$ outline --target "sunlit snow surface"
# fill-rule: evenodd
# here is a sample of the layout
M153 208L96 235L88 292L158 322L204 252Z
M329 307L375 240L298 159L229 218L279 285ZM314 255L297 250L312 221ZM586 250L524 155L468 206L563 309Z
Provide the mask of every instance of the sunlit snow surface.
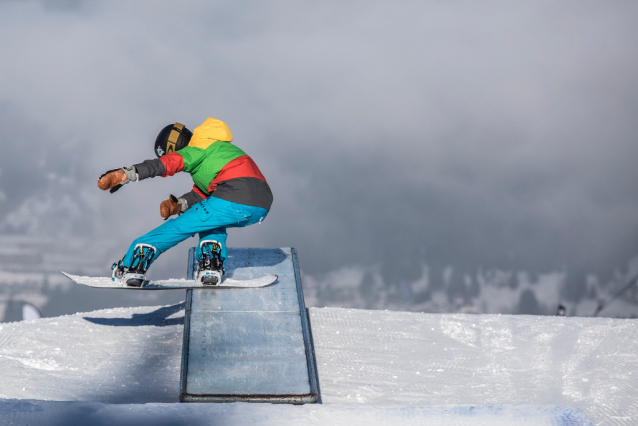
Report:
M145 424L172 424L181 419L192 424L449 424L581 424L586 417L594 424L638 424L638 320L521 316L424 314L327 308L309 310L315 347L322 404L300 406L260 404L178 404L183 314L183 304L174 306L115 309L0 325L0 399L0 424L70 424L80 419L88 424L126 423ZM84 401L76 403L43 401Z

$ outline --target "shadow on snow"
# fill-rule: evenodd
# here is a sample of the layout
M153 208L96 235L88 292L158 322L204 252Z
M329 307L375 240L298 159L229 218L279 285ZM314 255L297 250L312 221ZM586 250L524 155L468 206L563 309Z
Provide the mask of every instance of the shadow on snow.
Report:
M129 318L116 318L82 317L86 320L95 324L109 326L122 326L126 327L141 326L155 326L160 327L180 325L184 324L184 316L173 318L168 318L172 315L180 311L184 311L185 307L185 302L173 305L162 307L152 312L141 314L135 313Z

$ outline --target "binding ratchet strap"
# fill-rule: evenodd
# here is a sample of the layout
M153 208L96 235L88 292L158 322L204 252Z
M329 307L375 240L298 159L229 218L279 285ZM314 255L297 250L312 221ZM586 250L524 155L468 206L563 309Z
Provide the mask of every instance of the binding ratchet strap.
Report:
M176 122L171 131L168 138L167 146L166 151L166 155L176 151L175 150L176 144L183 128L184 128L184 125Z

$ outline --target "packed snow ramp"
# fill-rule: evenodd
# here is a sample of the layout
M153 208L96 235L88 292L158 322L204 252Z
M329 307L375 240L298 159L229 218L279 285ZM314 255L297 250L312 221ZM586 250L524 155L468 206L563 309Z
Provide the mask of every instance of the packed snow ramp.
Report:
M230 249L226 265L226 277L244 280L272 274L279 277L275 283L264 288L236 289L187 289L180 387L180 400L184 402L230 402L237 401L254 402L309 403L318 401L318 390L314 354L303 293L296 251L291 248L245 249ZM189 253L188 278L192 279L197 266L194 247Z

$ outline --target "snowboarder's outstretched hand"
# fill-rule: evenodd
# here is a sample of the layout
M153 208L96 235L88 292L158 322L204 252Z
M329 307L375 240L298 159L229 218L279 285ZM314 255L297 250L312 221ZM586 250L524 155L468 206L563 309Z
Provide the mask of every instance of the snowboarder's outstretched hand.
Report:
M100 176L98 180L98 187L103 190L110 190L110 193L114 193L125 184L132 180L137 182L138 178L136 172L135 167L131 166L131 167L122 168L110 170Z
M98 187L103 190L110 190L111 193L113 193L119 189L122 185L128 182L128 178L122 168L108 171L99 177L98 182Z
M160 206L160 213L162 217L166 220L173 214L179 214L182 210L182 204L180 203L178 198L171 194L168 199L163 201Z

